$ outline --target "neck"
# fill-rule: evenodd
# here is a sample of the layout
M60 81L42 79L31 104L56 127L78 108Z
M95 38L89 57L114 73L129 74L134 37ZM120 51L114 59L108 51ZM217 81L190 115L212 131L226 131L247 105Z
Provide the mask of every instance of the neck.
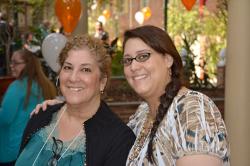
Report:
M80 105L72 105L67 103L66 118L67 116L68 120L73 120L78 122L82 124L83 123L87 120L91 118L95 115L98 110L101 101L99 100L94 101L96 102L92 102Z
M154 118L156 117L157 112L160 102L157 98L152 98L154 99L149 99L145 101L148 103L149 107L149 111L151 116Z

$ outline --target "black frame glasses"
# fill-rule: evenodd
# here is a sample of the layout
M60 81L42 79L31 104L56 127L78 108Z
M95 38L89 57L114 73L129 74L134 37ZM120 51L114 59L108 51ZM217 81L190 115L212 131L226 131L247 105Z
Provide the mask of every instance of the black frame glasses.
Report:
M130 57L125 57L121 60L121 64L125 66L127 66L131 65L133 60L136 60L138 62L144 62L148 60L150 58L151 54L150 52L146 53L141 53L135 56L134 58Z
M23 62L10 61L10 65L16 66L21 64L25 64L24 60Z
M53 141L52 149L53 155L49 160L48 162L48 166L57 166L59 158L61 157L60 153L62 152L63 146L63 142L61 140L57 139L54 137L52 137Z

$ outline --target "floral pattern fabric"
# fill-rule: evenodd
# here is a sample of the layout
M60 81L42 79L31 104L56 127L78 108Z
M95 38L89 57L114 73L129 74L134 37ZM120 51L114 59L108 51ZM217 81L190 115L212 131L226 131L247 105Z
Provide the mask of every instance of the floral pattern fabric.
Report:
M223 166L229 166L229 144L227 138L227 133L224 122L218 109L212 100L203 94L192 90L189 90L184 93L177 95L170 106L168 111L163 120L159 126L153 141L153 154L155 161L155 165L161 166L175 166L177 159L187 155L204 154L212 155L218 157L223 160ZM134 145L130 151L127 162L127 166L149 166L154 164L149 163L147 157L147 149L149 141L149 134L151 129L148 130L148 116L149 109L148 105L144 102L139 107L135 114L131 116L128 125L134 132L137 137Z

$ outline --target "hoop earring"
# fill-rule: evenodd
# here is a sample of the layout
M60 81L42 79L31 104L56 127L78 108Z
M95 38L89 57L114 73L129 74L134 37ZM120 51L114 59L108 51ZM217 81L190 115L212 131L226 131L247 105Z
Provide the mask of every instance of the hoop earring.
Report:
M60 85L59 75L56 79L56 83L55 84L58 89Z

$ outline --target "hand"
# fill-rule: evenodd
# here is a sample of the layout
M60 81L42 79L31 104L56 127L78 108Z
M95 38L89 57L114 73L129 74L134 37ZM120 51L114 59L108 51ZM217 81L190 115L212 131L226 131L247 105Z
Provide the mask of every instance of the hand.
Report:
M44 112L46 110L48 105L53 105L58 104L64 102L62 100L54 99L52 100L46 100L41 103L42 104L37 104L34 110L30 113L30 117L31 117L35 114L38 114L39 110L40 112L41 107Z

